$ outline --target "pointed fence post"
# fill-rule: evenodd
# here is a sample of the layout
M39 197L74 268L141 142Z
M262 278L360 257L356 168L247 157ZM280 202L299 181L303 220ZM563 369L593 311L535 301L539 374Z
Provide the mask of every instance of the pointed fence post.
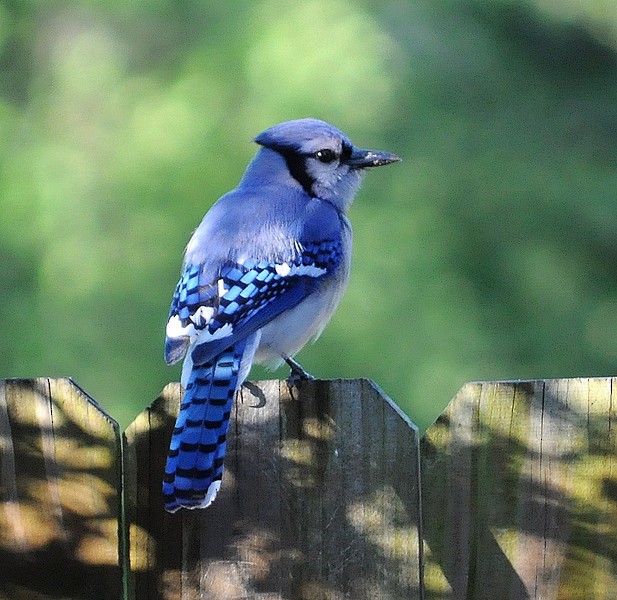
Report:
M368 380L346 381L311 381L290 389L285 382L267 381L241 389L232 417L222 490L214 504L209 509L165 514L160 484L166 453L181 394L179 386L168 386L158 400L138 417L126 432L127 516L130 530L131 590L137 599L208 599L255 598L304 600L350 598L359 599L421 598L419 526L419 463L417 430L393 404Z
M464 386L422 440L422 493L426 563L425 578L427 597L442 600L519 600L535 598L546 600L613 600L617 593L617 444L615 378L554 380L471 383Z
M434 598L476 600L541 598L545 600L613 599L617 588L617 456L615 378L473 383L465 385L421 442L422 486L420 490L417 431L370 381L313 381L291 389L284 382L265 382L242 389L234 409L223 490L212 508L168 515L162 509L161 478L169 438L181 396L180 386L172 385L128 428L123 454L117 424L69 379L0 380L0 597L20 600L33 598L108 599L169 599L265 598L273 600ZM128 562L124 523L130 525L130 572L125 590L122 572ZM125 498L121 501L123 456Z
M121 455L118 425L103 412L84 392L68 379L39 378L30 380L0 380L0 597L21 600L54 598L118 600L123 594L119 549L121 545L119 530L121 475Z

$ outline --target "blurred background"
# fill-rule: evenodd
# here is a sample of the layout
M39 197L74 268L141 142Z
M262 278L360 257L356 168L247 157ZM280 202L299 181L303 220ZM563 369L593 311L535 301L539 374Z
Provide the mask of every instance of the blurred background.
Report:
M320 339L297 357L317 377L371 377L423 428L435 419L461 385L469 380L617 375L617 4L612 0L369 0L241 1L179 0L0 0L0 377L71 376L125 427L180 370L166 367L162 357L164 326L185 243L210 204L236 184L256 148L250 140L263 129L282 120L306 116L322 118L344 130L357 145L399 153L405 162L370 172L351 212L356 244L350 285L337 314ZM273 374L255 368L253 378L288 375L283 369Z

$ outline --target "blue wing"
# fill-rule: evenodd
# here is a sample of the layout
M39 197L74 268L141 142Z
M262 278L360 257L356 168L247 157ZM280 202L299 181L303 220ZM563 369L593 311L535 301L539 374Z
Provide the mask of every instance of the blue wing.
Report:
M248 260L241 263L229 262L220 267L214 278L211 273L205 273L201 265L187 264L173 296L169 318L165 354L167 362L171 364L184 356L191 342L196 343L192 353L193 364L203 364L241 339L256 331L285 311L291 309L319 287L324 280L336 272L342 261L342 240L327 240L297 245L297 252L291 260L277 262L265 260Z

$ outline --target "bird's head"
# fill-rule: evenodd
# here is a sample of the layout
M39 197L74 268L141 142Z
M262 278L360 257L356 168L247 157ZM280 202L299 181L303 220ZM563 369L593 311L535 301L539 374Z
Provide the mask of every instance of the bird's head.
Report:
M385 152L355 148L347 136L333 126L321 120L306 118L281 123L266 130L255 138L255 142L282 155L291 176L308 194L331 202L344 211L351 202L360 184L362 174L366 168L384 165L401 160L397 155Z

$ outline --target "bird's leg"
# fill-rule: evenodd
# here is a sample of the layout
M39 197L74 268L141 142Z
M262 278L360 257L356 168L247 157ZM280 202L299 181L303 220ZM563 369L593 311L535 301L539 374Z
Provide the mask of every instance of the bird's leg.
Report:
M294 386L301 381L314 380L315 378L309 373L296 361L292 358L284 354L281 354L283 360L287 363L291 370L291 372L287 380L290 386Z

